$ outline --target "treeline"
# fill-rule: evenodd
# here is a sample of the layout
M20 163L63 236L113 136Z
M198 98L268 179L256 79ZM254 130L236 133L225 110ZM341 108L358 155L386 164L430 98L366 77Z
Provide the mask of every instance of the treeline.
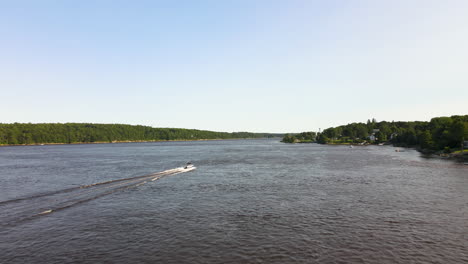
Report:
M416 146L422 149L433 150L439 150L462 147L463 140L468 140L468 115L459 116L431 118L430 122L417 121L411 122L385 122L387 121L377 122L375 119L366 121L368 123L354 123L336 127L326 128L323 132L318 134L316 139L318 143L382 143L387 142L402 146Z
M302 132L302 133L291 135L292 134L287 134L283 137L282 142L287 143L304 143L315 142L316 137L316 133L314 132Z
M184 140L217 139L261 138L283 136L278 134L239 132L229 133L190 129L168 128L155 128L147 126L135 125L113 124L72 123L42 123L38 124L26 123L22 123L4 124L0 123L0 145L33 144L62 143L82 143L105 142L138 141Z

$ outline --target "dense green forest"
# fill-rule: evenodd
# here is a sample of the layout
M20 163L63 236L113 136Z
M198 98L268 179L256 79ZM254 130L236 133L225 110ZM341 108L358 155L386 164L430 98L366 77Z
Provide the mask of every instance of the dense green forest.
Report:
M386 122L388 121L377 122L375 119L366 121L368 123L354 123L325 129L322 133L317 133L315 140L319 143L325 144L329 143L342 144L352 143L357 144L370 143L368 144L389 143L400 146L408 146L419 147L420 149L437 151L442 150L450 151L450 149L461 148L463 140L468 140L468 114L462 116L440 117L431 118L430 122L419 121L409 122ZM301 142L305 132L297 135L287 135L283 138L283 142Z
M294 142L301 143L306 143L315 142L315 141L317 134L314 132L304 132L297 134L293 135L287 134L283 137L282 142L287 143L296 143Z
M73 123L44 123L38 124L24 123L4 124L0 123L0 145L56 143L82 143L105 142L136 141L185 140L214 139L262 138L267 137L283 136L278 134L253 133L245 132L236 132L232 133L207 131L191 129L165 128L155 128L147 126L135 125L111 124Z

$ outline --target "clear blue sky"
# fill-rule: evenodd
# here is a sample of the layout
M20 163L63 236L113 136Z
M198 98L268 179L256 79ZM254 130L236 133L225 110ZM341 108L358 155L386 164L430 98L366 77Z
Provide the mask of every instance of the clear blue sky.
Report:
M161 127L174 127L204 129L219 131L288 132L313 131L352 122L363 122L373 117L379 120L428 120L432 117L468 113L468 1L429 1L425 0L351 1L254 1L195 1L5 1L0 2L0 122L85 122L139 124Z

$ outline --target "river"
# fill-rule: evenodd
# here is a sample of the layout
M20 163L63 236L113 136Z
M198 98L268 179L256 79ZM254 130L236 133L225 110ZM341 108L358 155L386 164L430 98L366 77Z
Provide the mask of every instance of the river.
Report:
M369 146L355 147L308 144L285 144L271 140L238 140L74 145L18 146L0 147L0 263L468 263L468 166L458 162L424 157L410 148L398 153L391 146ZM153 181L148 178L135 178L179 167L191 160L198 169L184 173L168 174ZM96 183L105 184L81 188Z

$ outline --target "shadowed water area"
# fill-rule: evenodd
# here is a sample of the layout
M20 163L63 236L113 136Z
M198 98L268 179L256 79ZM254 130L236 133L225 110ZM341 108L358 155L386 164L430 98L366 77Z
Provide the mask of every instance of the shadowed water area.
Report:
M0 263L468 263L468 165L445 160L424 158L416 151L407 149L403 152L395 152L393 147L385 146L353 147L310 144L283 144L275 140L227 140L217 141L2 147L0 153ZM153 174L182 166L191 160L198 170L184 173ZM123 180L84 188L79 187L119 180ZM62 209L39 214L53 207Z

